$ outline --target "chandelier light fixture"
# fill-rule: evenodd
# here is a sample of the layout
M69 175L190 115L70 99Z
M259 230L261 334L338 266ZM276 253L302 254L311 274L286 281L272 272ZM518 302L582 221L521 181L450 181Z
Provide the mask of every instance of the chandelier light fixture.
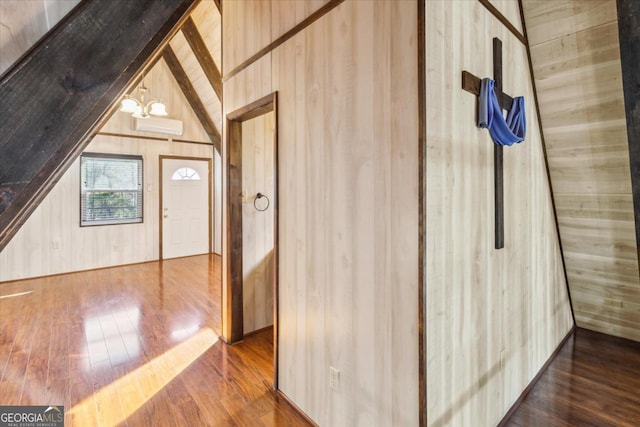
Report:
M167 116L166 106L158 100L152 98L150 101L145 103L145 95L150 95L150 89L145 86L143 81L137 89L139 95L139 99L130 95L126 95L122 101L120 111L127 113L131 113L134 118L145 119L154 116Z

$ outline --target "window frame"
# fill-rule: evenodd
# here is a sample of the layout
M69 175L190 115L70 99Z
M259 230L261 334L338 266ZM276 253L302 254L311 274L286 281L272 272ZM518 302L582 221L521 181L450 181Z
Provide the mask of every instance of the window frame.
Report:
M79 207L79 223L80 227L89 227L102 226L117 225L140 224L144 223L144 172L144 159L142 155L115 154L113 153L103 153L83 152L80 157L79 168L80 166L79 185L79 196L80 200ZM134 160L140 162L140 166L139 177L140 175L139 190L135 193L139 193L140 201L139 200L140 212L140 217L135 219L113 219L89 221L83 219L83 158L126 160ZM126 190L134 192L134 190Z
M178 182L187 181L200 181L201 179L200 174L194 169L190 167L186 166L181 166L172 173L171 177L171 181L180 181ZM179 179L174 178L181 170L192 171L194 175L192 175L187 178L184 178L181 174ZM195 175L195 178L190 177Z

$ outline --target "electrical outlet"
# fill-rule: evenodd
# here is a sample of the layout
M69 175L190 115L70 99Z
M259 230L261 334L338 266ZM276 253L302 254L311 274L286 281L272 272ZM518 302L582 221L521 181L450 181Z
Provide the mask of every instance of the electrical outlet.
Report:
M340 371L334 367L330 365L330 388L335 391L338 391L339 387Z

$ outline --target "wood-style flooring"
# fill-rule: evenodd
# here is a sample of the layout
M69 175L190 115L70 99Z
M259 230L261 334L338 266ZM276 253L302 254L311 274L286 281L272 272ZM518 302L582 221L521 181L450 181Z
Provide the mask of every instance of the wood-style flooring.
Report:
M573 336L569 339L515 412L505 425L509 426L574 427L640 427L640 343L622 339L579 328Z
M217 340L220 329L220 259L216 254L192 257L76 273L0 284L0 405L65 405L65 426L303 426L308 424L287 402L272 391L273 375L273 333L268 330L249 337L239 345L229 346Z

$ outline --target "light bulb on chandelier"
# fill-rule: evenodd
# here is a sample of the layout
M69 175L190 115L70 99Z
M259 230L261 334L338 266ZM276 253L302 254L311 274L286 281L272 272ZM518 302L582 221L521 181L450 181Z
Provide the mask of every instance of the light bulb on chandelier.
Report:
M166 106L158 100L154 99L145 104L145 96L150 90L145 86L143 81L141 85L137 89L139 93L139 99L136 98L130 95L125 95L125 97L122 101L120 111L132 114L133 117L143 119L148 118L151 116L167 116Z

